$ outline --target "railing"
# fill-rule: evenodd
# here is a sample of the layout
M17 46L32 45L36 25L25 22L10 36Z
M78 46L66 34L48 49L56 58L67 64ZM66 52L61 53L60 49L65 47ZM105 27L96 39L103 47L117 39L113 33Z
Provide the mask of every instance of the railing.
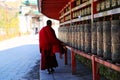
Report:
M67 46L65 47L71 51L71 60L72 58L71 63L72 74L75 74L76 72L76 64L77 66L75 58L75 54L77 54L88 59L92 61L92 70L93 80L100 80L100 76L98 67L98 63L103 65L107 67L117 71L120 72L120 65L116 65L109 62L105 61L101 59L95 55L90 55L81 51L75 49L69 46ZM65 64L67 64L67 55L65 52Z

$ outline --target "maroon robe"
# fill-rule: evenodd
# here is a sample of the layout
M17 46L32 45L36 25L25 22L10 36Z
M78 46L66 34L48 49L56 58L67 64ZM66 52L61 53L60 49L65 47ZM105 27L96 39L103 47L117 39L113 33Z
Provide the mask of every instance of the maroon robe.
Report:
M41 55L41 70L47 69L53 67L57 67L58 65L55 54L55 52L59 52L62 53L62 47L61 43L56 37L54 30L49 26L46 26L42 28L39 33L39 44Z

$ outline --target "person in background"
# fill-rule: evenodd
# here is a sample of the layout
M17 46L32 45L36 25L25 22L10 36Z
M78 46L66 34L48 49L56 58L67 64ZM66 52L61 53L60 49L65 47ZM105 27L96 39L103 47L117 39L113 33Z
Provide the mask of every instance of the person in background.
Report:
M40 30L39 35L39 44L41 56L41 70L46 70L47 68L48 74L49 74L54 72L54 68L58 67L58 64L56 58L55 53L58 52L61 54L65 52L65 48L62 42L58 40L56 36L54 31L51 26L52 26L52 21L51 20L47 20L46 24L48 24Z
M35 30L35 34L38 34L38 28L36 26Z

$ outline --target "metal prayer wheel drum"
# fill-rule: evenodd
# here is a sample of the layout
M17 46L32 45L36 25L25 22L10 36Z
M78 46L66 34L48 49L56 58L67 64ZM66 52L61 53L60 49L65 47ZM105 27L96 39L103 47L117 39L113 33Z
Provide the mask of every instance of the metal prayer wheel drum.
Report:
M75 47L77 50L78 46L78 25L76 24L75 36L76 40L75 38Z
M69 36L70 46L72 46L72 26L70 24L69 32Z
M120 6L120 0L117 0L117 5Z
M103 24L103 55L104 59L108 59L106 60L111 59L111 22L109 21L104 21Z
M116 8L117 6L117 1L119 0L111 0L111 6L112 8Z
M84 49L85 45L84 47L85 44L83 43L85 43L84 39L85 41L85 37L84 34L85 36L84 31L84 24L81 24L81 29L80 27L81 31L81 50L84 51Z
M72 46L72 24L70 27L70 46Z
M104 22L100 21L96 23L97 29L97 55L102 57L103 55L103 23Z
M91 51L91 24L85 24L84 31L85 29L85 51L86 53L90 53Z
M68 26L65 26L65 43L68 44Z
M74 33L75 38L74 36L75 40L75 44L74 47L77 48L77 44L78 36L77 38L78 32L77 28L78 28L76 23L74 32L75 34Z
M112 44L111 42L112 46L111 50L112 54L112 61L115 62L119 62L120 64L120 20L112 20L111 25L111 38Z
M68 45L70 45L70 25L68 28Z
M73 37L74 35L73 40L74 40L73 45L74 49L76 46L76 25L74 25L74 31L73 29L74 34Z
M77 27L77 49L81 50L80 49L80 43L81 45L80 38L80 24L78 24Z
M72 47L75 47L75 25L73 25L72 30Z
M76 42L77 46L76 44L76 49L78 49L79 41L79 35L78 37L79 33L79 25L77 23L77 30L76 39L77 41Z
M68 45L70 46L71 41L70 40L70 25L68 28L68 42L69 40Z
M81 24L78 24L78 49L81 50Z
M72 47L76 48L75 47L75 25L73 25L73 32L72 36L73 38L73 42Z
M69 37L70 41L70 46L72 46L72 24L70 27L70 39Z
M91 26L91 35L92 33L91 38L91 53L96 54L97 54L97 30L96 21L95 23L94 21L93 26Z
M74 47L74 25L72 25L72 47Z
M70 35L71 47L73 43L73 38L72 40L73 36L72 37L73 32L72 29L73 31L73 25L71 25L70 34L72 35Z

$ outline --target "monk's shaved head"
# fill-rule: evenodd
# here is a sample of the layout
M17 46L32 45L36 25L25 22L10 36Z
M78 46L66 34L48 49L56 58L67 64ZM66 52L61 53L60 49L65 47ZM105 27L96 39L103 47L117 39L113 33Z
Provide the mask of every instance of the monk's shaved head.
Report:
M47 20L47 26L51 26L52 25L52 21L51 20Z

